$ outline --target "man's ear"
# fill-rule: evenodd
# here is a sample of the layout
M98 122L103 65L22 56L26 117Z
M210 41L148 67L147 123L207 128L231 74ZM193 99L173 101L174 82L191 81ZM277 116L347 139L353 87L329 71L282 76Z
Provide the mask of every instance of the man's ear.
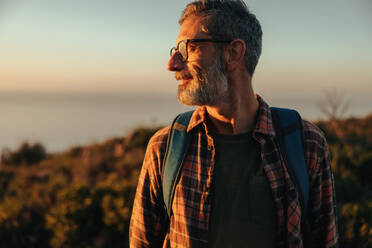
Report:
M244 41L240 39L234 39L225 49L225 58L226 70L229 71L233 71L240 67L242 63L244 66L244 55L246 50L246 46Z

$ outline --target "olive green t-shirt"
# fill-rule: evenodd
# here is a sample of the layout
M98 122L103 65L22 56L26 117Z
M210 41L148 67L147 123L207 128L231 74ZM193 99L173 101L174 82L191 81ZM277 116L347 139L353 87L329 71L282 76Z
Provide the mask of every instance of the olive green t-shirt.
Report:
M215 167L212 192L212 209L209 232L209 241L210 247L216 248L243 247L274 247L276 238L276 211L270 189L268 180L264 174L259 145L252 137L251 133L246 134L232 135L225 135L215 134L214 139L216 152L215 161Z

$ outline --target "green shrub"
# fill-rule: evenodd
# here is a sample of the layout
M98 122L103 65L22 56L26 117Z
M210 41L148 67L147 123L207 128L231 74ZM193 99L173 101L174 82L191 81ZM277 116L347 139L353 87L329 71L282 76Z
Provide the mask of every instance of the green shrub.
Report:
M1 162L4 164L10 165L31 164L35 164L46 158L47 155L44 146L38 143L31 145L27 142L24 142L16 151L12 152L8 150L6 150L2 153L1 158Z

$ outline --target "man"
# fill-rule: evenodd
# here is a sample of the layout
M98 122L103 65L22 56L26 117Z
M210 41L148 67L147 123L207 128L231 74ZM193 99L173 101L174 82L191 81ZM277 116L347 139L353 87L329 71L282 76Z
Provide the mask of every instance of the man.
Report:
M310 180L309 229L305 235L301 227L301 210L298 193L283 162L275 137L270 109L263 99L254 93L252 87L252 77L261 52L262 31L259 23L255 16L249 12L243 1L198 1L188 4L179 21L180 25L176 48L172 48L168 69L174 72L176 79L180 81L178 88L178 100L185 105L198 105L197 109L192 116L186 131L191 134L191 142L184 161L181 174L175 189L170 218L164 203L162 192L162 164L170 130L169 126L157 132L149 142L140 176L134 203L130 227L130 247L337 247L338 241L334 208L334 198L333 179L325 140L320 130L308 122L303 121L303 133L305 156Z

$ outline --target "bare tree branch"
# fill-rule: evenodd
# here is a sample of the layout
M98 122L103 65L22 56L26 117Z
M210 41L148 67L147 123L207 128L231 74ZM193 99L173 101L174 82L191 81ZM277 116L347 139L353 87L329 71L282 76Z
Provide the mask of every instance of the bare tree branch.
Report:
M350 106L351 100L346 97L346 93L344 91L338 90L328 90L324 91L324 98L317 102L317 105L320 111L330 120L339 120L343 118L346 114Z

